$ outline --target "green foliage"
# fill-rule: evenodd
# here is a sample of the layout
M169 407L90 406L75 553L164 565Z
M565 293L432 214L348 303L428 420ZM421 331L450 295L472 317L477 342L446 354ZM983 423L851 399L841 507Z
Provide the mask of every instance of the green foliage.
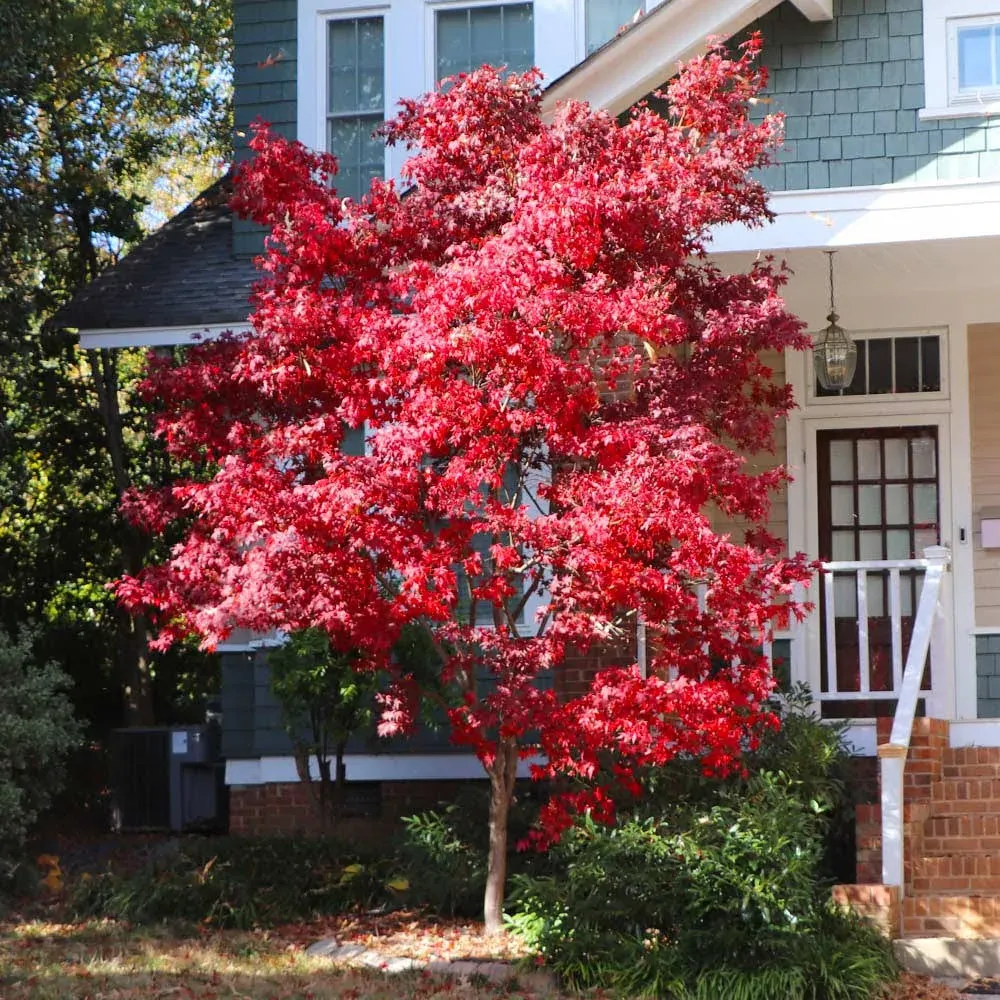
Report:
M471 838L465 835L462 810L459 805L452 804L443 808L405 817L403 821L405 830L400 846L400 861L410 886L410 898L435 913L451 916L475 916L481 912L486 880L486 851L476 843L481 837Z
M79 731L66 690L70 681L54 663L36 661L33 648L34 635L24 629L15 639L0 630L0 852L8 853L22 846L32 824L63 785L65 758L79 742Z
M249 929L343 913L393 902L397 894L391 885L393 860L365 853L334 839L279 838L267 839L218 838L185 840L141 872L126 877L107 874L81 880L74 889L70 904L76 916L113 918L143 924L175 920L208 923L219 927Z
M291 635L285 644L272 650L269 655L272 689L281 707L284 725L302 762L302 776L309 781L309 759L316 758L320 777L318 802L321 820L325 822L330 811L338 819L345 777L342 773L342 759L348 740L355 734L371 725L373 718L373 698L377 688L377 674L362 670L354 657L337 653L331 646L328 636L321 629L307 629Z
M768 737L748 761L749 777L722 782L701 778L695 762L679 761L648 779L654 794L610 829L583 819L552 853L552 874L514 876L510 926L537 948L564 979L576 987L604 986L628 996L661 996L681 1000L790 998L794 1000L863 1000L896 974L889 948L871 927L831 907L824 863L827 836L846 796L842 736L807 713L808 697L798 691L785 703L783 730Z

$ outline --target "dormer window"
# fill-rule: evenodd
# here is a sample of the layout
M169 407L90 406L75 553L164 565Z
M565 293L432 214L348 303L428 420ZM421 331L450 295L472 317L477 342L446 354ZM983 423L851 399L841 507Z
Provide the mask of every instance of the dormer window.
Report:
M949 46L949 90L951 103L978 102L985 98L994 99L1000 97L1000 15L986 18L951 19L948 24Z
M1000 0L923 0L923 68L924 106L920 112L921 119L931 119L986 116L1000 112ZM909 56L916 58L915 51L911 43Z

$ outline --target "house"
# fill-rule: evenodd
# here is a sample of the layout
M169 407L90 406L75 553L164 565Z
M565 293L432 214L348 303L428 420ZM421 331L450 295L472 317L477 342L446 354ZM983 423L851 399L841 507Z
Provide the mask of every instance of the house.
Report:
M831 564L814 593L819 607L803 625L777 637L775 647L795 680L808 681L825 716L851 719L850 737L860 757L882 760L882 801L860 811L859 877L877 887L842 890L845 898L868 904L908 934L1000 932L1000 857L968 853L1000 847L1000 414L1000 291L995 264L1000 236L1000 0L667 0L634 17L641 0L394 0L365 8L347 0L235 0L237 130L261 115L283 133L341 156L343 193L357 195L373 176L398 174L402 156L368 137L400 97L426 91L438 78L486 62L543 69L547 108L566 98L584 99L618 114L662 83L713 34L730 38L759 27L771 76L768 108L786 114L786 147L765 176L776 221L762 232L730 228L717 234L715 249L722 266L740 267L761 250L784 257L794 271L786 293L789 307L819 332L834 307L855 345L857 369L844 387L824 388L803 354L773 359L777 375L793 385L800 406L784 427L782 455L796 477L774 512L773 528L795 549ZM88 348L170 344L246 323L245 287L261 234L224 208L225 181L208 191L59 314ZM225 745L234 829L288 830L300 823L303 795L269 688L259 639L243 634L223 646ZM348 776L368 787L387 816L436 796L448 783L480 775L476 761L439 745L392 753L359 746L348 760Z

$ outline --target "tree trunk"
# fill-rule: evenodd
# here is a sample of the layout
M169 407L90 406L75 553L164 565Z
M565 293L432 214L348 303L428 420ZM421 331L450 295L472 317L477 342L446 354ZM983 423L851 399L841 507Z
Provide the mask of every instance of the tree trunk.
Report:
M518 757L516 740L502 736L498 741L496 758L490 773L489 842L488 864L484 906L484 921L486 934L500 934L504 932L503 914L507 869L507 850L509 809L513 797Z

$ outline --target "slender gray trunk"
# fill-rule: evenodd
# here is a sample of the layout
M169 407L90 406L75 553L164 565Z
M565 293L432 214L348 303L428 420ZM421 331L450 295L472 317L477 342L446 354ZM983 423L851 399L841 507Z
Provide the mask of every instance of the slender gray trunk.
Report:
M518 757L516 739L501 737L498 741L497 754L490 776L489 841L488 863L484 907L484 921L486 934L500 934L504 932L503 913L506 885L509 812L515 786Z

